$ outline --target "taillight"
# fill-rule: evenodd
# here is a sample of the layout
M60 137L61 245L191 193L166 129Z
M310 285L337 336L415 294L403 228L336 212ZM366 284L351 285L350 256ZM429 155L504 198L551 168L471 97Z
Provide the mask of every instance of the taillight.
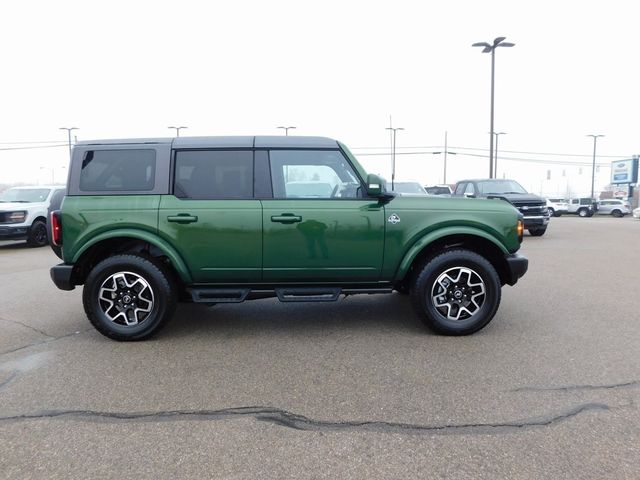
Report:
M523 220L519 219L518 218L517 229L517 233L519 241L520 242L522 242L523 238L524 230L524 224Z
M54 246L62 246L62 225L59 211L53 211L50 216L51 232L51 239Z

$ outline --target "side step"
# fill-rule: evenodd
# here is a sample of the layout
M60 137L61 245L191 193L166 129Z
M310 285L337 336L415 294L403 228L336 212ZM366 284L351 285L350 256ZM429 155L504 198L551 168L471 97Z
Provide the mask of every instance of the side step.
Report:
M194 303L239 303L244 301L250 292L250 289L235 289L213 288L192 288L188 290L192 297Z
M278 298L281 302L326 302L337 301L342 292L342 288L310 288L276 288L275 291Z

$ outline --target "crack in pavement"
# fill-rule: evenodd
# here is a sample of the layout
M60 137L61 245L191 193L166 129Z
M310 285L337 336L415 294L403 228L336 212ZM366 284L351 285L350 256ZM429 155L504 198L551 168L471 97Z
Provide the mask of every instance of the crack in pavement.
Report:
M0 391L1 391L13 381L18 376L19 372L20 371L14 370L9 373L9 377L0 383Z
M256 406L229 408L217 410L174 410L150 412L110 412L87 410L58 410L4 417L0 417L0 423L59 418L69 418L90 421L125 422L138 421L166 421L189 420L204 421L219 420L231 417L252 417L256 420L301 431L362 431L384 433L398 433L444 435L505 433L549 426L556 424L590 411L610 411L609 405L598 403L586 403L552 416L527 419L510 422L427 425L379 421L330 421L313 419L278 408Z
M628 388L640 386L640 381L628 381L630 382L612 384L596 385L574 385L554 387L522 387L512 390L512 392L533 391L561 391L584 390L616 389L621 388Z
M0 317L0 321L4 321L8 323L12 323L24 327L42 335L47 337L54 338L56 338L55 337L37 328L19 321L10 319L7 319L3 317Z
M50 338L40 341L32 343L18 347L8 350L2 351L0 352L0 356L12 353L28 348L41 345L47 344L62 339L72 336L80 334L93 329L94 328L86 328L88 329L73 332L61 336L55 337L49 336Z

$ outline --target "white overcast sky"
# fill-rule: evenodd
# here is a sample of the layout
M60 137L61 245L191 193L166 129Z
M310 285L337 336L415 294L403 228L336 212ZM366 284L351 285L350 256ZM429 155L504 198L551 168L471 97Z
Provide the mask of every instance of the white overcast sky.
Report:
M508 133L500 138L500 156L547 161L590 163L593 143L585 134L605 134L598 142L598 188L608 183L610 161L640 153L638 118L640 111L640 31L635 2L615 0L589 1L320 1L33 1L3 1L0 7L0 106L0 182L50 182L52 168L57 182L64 180L68 153L64 147L9 151L25 142L67 140L60 126L76 126L78 139L170 136L169 125L188 125L185 135L229 135L280 134L276 125L296 125L294 134L329 136L343 141L358 154L387 152L389 114L395 125L406 129L398 134L398 152L441 151L446 130L451 150L460 154L449 157L448 182L488 174L488 159L464 154L488 155L490 57L470 44L503 36L517 46L496 51L495 130ZM590 185L591 167L514 161L503 159L498 173L517 179L533 191L549 193L585 193ZM442 183L442 154L398 155L396 179L415 179L425 184ZM390 176L389 156L358 156L371 173ZM509 152L541 152L583 155L570 157Z

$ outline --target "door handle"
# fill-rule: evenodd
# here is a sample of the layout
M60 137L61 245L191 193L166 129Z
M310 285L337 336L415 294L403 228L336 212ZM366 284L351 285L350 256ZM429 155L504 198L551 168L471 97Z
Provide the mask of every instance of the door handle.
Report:
M180 214L173 216L168 216L167 218L168 222L173 222L182 224L193 223L198 221L198 217L188 214L186 214L182 213L184 214Z
M271 216L271 221L274 222L286 224L290 224L300 222L302 221L302 217L300 216L289 213L282 213L284 214L273 216Z

